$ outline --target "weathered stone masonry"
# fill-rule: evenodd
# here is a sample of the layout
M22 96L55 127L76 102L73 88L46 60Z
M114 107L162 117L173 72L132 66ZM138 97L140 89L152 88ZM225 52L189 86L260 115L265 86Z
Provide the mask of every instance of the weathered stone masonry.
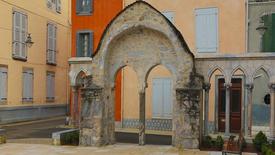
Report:
M177 29L159 12L145 2L140 1L129 6L118 15L109 25L106 29L96 53L92 59L86 58L73 58L70 60L71 68L70 74L72 87L76 84L76 78L79 72L84 72L89 76L84 79L86 82L82 91L82 99L81 123L80 127L81 131L80 140L81 138L81 145L95 146L115 143L114 132L115 123L114 118L114 93L116 72L125 66L130 66L136 71L138 78L138 85L140 96L140 139L139 144L142 145L146 143L144 125L145 127L144 114L144 110L145 93L147 77L152 68L158 65L163 65L172 73L173 87L173 145L182 148L198 148L199 144L199 120L200 94L202 89L201 78L197 78L194 65L194 57L187 46L183 38Z

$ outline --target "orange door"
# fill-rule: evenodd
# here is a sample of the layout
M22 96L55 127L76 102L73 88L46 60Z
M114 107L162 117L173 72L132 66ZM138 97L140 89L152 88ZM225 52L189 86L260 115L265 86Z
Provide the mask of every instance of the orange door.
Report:
M116 80L115 95L115 121L121 121L121 83L122 75L122 71L120 70L117 74Z

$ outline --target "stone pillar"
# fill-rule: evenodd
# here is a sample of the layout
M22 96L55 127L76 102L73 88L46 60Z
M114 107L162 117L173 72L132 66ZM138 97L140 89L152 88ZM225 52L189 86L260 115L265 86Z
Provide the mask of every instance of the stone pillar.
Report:
M100 87L92 83L92 76L87 76L85 77L84 78L84 88L81 89L82 103L81 109L80 130L80 145L87 146L101 146L107 144L109 141L110 137L108 137L105 129L107 128L106 123L107 119L105 118L104 117L104 107L105 107L103 95L103 89Z
M245 105L245 109L247 109L247 113L246 114L248 115L245 115L245 135L247 136L251 136L252 132L252 104L253 106L252 98L252 94L254 86L251 82L250 84L246 84L245 86L246 90L246 101L247 103Z
M139 94L139 105L140 103L139 109L140 107L139 112L139 145L145 145L145 116L146 118L145 113L145 91L141 92Z
M225 123L225 135L228 136L230 135L230 87L233 85L230 83L224 83L224 84L226 91L226 108Z
M72 88L73 98L73 111L72 118L72 122L74 126L78 126L79 125L77 120L78 110L78 88L77 86L73 86Z
M208 126L209 118L208 120L209 116L208 113L209 115L209 92L211 85L210 83L205 83L207 84L204 84L203 88L205 93L204 102L204 135L208 135L209 131L208 133L209 124Z
M179 148L190 149L196 149L199 147L200 127L199 121L200 115L200 97L201 89L180 88L176 90L176 93L177 103L174 108L173 125L173 145Z
M269 85L270 89L270 107L271 113L270 118L271 116L270 121L270 137L271 139L275 139L275 83L272 83Z

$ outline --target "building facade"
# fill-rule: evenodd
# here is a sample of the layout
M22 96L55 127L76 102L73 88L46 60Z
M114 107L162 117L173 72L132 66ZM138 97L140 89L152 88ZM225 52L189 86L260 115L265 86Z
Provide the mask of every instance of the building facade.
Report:
M92 55L94 55L103 33L106 27L111 21L122 9L123 4L123 0L72 0L71 14L72 18L72 37L71 42L72 46L71 55L76 58L89 60ZM80 105L81 99L80 95L81 83L75 87L72 88L70 107L73 121L78 123L78 115L81 104ZM80 78L84 76L86 71L84 70L77 76Z
M4 123L38 119L62 115L64 116L67 110L68 96L68 67L67 60L70 56L70 38L71 34L70 13L70 2L65 0L49 0L41 1L31 0L27 2L12 0L0 0L0 15L4 18L0 25L0 42L1 40L0 64L0 123Z

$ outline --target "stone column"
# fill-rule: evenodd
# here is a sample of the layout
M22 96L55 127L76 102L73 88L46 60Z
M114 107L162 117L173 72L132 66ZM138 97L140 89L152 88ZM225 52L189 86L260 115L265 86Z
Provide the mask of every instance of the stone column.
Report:
M73 112L72 117L73 121L72 122L74 126L75 126L79 125L77 119L77 117L78 113L77 115L78 111L78 88L77 86L73 86L72 88L73 98Z
M270 121L270 137L271 139L275 139L275 83L272 83L269 85L270 89L270 107L271 113L270 118L271 116Z
M139 93L139 105L140 103L139 109L140 107L139 112L139 145L145 145L145 116L146 118L145 113L145 91L143 91Z
M200 97L201 89L184 88L180 88L175 91L177 92L176 93L177 103L174 108L173 125L173 145L179 148L188 149L196 149L199 147L200 129L199 119L200 115Z
M230 87L233 85L230 83L224 83L224 84L226 91L226 112L225 121L226 119L225 124L225 135L228 136L230 135Z
M101 146L107 144L109 141L110 137L108 137L108 133L107 120L106 116L104 114L105 106L103 94L103 88L92 83L92 76L88 76L84 77L84 88L81 89L82 102L81 111L80 131L80 135L79 142L80 140L80 145L87 146Z
M203 88L205 93L204 102L204 135L208 135L209 131L208 133L209 124L208 126L209 118L208 120L209 116L208 114L209 112L209 92L211 85L210 83L205 83L207 84L204 84Z
M247 136L251 136L252 132L252 103L253 105L252 98L252 94L254 86L253 83L250 83L245 85L246 89L246 100L245 109L247 109L247 113L246 114L248 115L245 115L245 135Z

